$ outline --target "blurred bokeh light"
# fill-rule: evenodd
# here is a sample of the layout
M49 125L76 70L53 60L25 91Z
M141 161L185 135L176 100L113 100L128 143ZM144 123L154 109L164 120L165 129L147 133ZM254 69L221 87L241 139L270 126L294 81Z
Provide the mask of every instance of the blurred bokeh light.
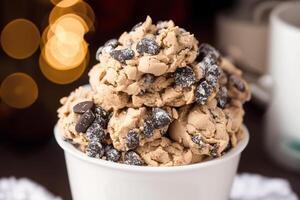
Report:
M3 49L6 53L8 55L13 58L18 59L24 59L29 57L38 49L40 41L40 33L37 27L30 21L26 19L16 19L7 24L2 31L1 36L1 44Z
M45 59L43 55L45 54L43 53L41 54L39 59L39 63L40 69L44 76L49 80L55 83L60 84L66 84L71 83L77 80L82 75L86 68L89 62L89 53L87 50L87 54L85 58L79 66L75 68L67 70L58 70L52 67Z
M76 33L79 37L83 37L85 33L89 30L87 25L85 21L79 16L75 14L66 14L57 19L55 23L51 25L51 31L58 34L58 33L65 32L69 31L70 32ZM64 40L66 40L65 37Z
M86 3L80 0L74 1L68 0L64 0L59 2L52 2L56 5L52 10L49 17L49 26L44 30L41 41L41 53L39 63L41 71L48 80L58 84L68 84L80 78L88 64L89 59L88 50L88 45L83 36L88 32L93 25L94 19L94 13L90 6Z
M77 16L73 14L69 14L61 16L52 26L47 28L43 34L42 39L42 44L41 46L44 59L48 62L49 65L58 70L67 70L78 67L83 61L87 53L88 46L84 39L84 34L88 31L86 26L84 25L84 21Z
M58 70L67 70L78 67L82 62L85 58L87 51L88 46L85 42L78 39L76 35L75 35L71 32L66 32L64 36L69 38L68 42L63 42L58 39L59 38L55 36L50 39L45 47L45 50L43 51L44 55L43 55L50 65L54 68Z
M8 105L15 108L24 108L28 107L34 103L38 97L38 87L35 81L28 75L24 73L14 73L5 78L1 85L1 95L2 101L6 103Z
M54 7L50 13L49 18L49 25L51 26L56 23L59 18L67 14L73 14L78 16L84 20L89 30L94 30L94 26L95 16L93 9L85 2L81 0L74 1L69 0L65 0L60 2ZM73 2L73 4L69 3ZM70 6L67 6L65 5L69 5ZM63 5L64 5L64 6L60 6Z
M52 3L57 6L62 7L62 8L71 6L78 2L80 0L51 0Z

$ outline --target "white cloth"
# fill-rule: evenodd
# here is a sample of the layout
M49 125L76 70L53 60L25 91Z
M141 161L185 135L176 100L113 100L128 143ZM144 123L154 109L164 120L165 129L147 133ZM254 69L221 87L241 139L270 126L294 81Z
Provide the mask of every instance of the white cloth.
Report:
M292 190L288 181L280 178L270 178L255 174L250 174L244 173L246 174L237 175L235 178L231 193L231 200L298 200L298 198Z
M63 200L59 197L56 197L49 192L43 187L36 183L26 178L22 178L18 179L12 177L10 178L4 178L0 179L0 200Z
M234 181L230 197L231 200L298 200L298 198L295 194L291 189L289 182L283 179L277 178L269 178L254 174L246 174L237 175ZM40 185L26 178L22 178L18 179L12 177L10 178L4 178L0 179L0 200L62 200L61 198L53 195Z

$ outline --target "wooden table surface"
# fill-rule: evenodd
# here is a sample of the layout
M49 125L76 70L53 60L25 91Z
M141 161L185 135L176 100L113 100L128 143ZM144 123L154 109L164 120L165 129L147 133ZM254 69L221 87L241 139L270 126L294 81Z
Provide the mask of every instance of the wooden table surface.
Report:
M53 193L60 196L65 200L71 200L70 191L64 158L62 150L58 147L53 138L51 141L38 147L20 146L4 144L0 144L0 156L1 160L0 169L0 177L7 177L11 176L22 177L27 177L43 185ZM258 173L270 177L281 177L289 180L295 192L300 196L300 174L294 173L286 170L276 165L266 154L263 149L263 121L264 109L263 109L250 103L246 107L246 111L245 124L248 126L251 136L249 145L243 154L239 168L239 172L243 172Z

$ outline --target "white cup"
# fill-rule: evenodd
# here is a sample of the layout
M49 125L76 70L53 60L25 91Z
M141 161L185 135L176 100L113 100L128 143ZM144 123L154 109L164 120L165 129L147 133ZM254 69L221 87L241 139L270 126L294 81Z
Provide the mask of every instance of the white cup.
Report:
M272 78L273 84L272 97L272 101L266 115L266 126L267 130L266 145L269 152L276 160L284 165L296 170L300 171L300 119L299 115L300 111L300 37L300 1L295 1L291 2L286 2L281 4L272 11L270 20L271 20L269 44L269 72Z
M230 191L240 158L241 153L249 142L249 134L245 126L245 137L239 142L237 146L221 157L213 160L191 165L171 167L159 167L133 166L111 162L99 159L91 158L87 156L72 145L62 139L62 135L57 125L54 130L56 139L58 143L64 151L73 200L170 200L228 200Z

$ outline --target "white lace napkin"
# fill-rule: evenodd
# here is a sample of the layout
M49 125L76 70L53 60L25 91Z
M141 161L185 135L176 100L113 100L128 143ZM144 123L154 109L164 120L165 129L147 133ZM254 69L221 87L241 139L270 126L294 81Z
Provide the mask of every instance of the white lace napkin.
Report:
M18 179L12 177L10 178L4 178L0 179L0 200L63 200L59 197L56 197L49 192L43 187L36 183L26 178L22 178Z
M235 178L231 193L231 200L298 200L298 198L292 190L288 181L280 178L270 178L255 174L250 174L244 173L246 174L237 175Z

